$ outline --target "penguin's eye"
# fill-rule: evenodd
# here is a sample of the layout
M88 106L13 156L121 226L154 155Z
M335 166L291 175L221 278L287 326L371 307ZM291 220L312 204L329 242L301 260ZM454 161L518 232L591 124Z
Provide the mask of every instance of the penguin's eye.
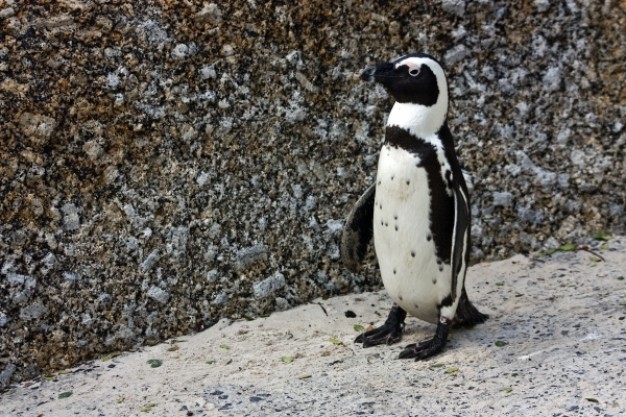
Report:
M417 77L415 76L419 75L419 71L420 73L419 69L414 68L409 70L409 74L414 77Z

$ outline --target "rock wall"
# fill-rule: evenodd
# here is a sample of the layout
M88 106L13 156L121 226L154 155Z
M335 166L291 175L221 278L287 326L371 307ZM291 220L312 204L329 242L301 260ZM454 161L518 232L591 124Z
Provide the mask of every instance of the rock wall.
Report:
M448 70L452 99L450 122L463 163L474 174L473 211L474 260L493 259L587 238L599 230L625 230L626 7L623 1L504 2L451 0L412 2L326 2L238 1L214 3L161 1L59 1L20 2L8 0L0 7L0 384L71 365L106 352L132 348L205 328L224 316L253 317L315 298L380 286L374 262L368 262L362 274L350 274L338 263L338 242L343 220L351 205L374 176L385 116L392 103L381 88L360 83L356 74L366 65L419 49L440 57Z

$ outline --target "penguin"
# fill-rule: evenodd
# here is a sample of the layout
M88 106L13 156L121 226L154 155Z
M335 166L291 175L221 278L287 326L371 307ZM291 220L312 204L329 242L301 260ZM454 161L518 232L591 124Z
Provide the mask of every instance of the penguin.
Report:
M435 335L431 339L408 345L400 352L400 358L425 359L443 351L451 325L473 326L488 319L469 301L465 288L465 278L469 260L471 219L469 192L454 147L454 139L447 125L448 97L447 79L441 64L429 54L416 52L364 70L360 76L362 80L381 84L395 101L388 117L375 181L359 199L347 218L342 237L341 256L346 267L354 272L362 261L372 237L384 287L394 303L384 324L359 335L355 341L365 347L400 342L407 314L437 325Z

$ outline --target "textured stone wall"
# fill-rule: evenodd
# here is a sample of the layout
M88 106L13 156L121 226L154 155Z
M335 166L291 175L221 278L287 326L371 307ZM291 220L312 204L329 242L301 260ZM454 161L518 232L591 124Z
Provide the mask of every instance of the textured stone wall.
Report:
M624 1L504 1L337 2L231 1L227 2L67 1L20 2L8 0L0 5L0 384L67 366L108 351L127 349L205 328L223 316L252 317L322 296L367 289L380 285L373 261L359 274L350 274L338 263L338 242L344 216L374 175L385 116L392 103L381 88L360 83L355 75L365 65L419 49L440 57L448 69L452 100L450 122L462 161L474 176L473 211L474 260L490 259L583 239L600 230L625 230L626 8Z

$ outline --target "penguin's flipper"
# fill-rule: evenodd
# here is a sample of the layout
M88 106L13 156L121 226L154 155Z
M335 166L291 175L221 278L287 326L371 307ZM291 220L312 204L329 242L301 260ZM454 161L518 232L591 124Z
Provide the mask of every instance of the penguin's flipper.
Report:
M467 267L469 259L470 237L470 228L471 222L469 200L462 176L458 176L460 183L455 186L455 225L454 238L452 252L452 294L453 300L459 294L458 289L460 286L460 298L454 316L453 325L470 326L484 322L489 317L479 312L473 304L468 299L464 284Z
M373 216L375 196L375 184L372 184L359 199L350 213L347 218L343 232L340 251L342 260L345 266L351 271L356 272L366 253L367 247L373 235Z
M363 333L355 339L355 343L362 343L364 348L384 344L390 345L401 340L402 332L404 326L404 322L407 312L398 306L394 305L391 310L385 322L382 326Z
M453 300L457 299L464 288L465 277L469 259L470 237L471 217L469 199L463 180L462 174L457 177L459 182L453 186L455 207L454 216L454 227L451 254L452 271L451 288L451 296ZM453 311L449 317L455 317Z
M400 359L414 358L416 360L426 359L437 354L442 351L446 344L450 325L450 321L443 317L441 317L436 330L435 336L431 339L406 346L399 356Z

